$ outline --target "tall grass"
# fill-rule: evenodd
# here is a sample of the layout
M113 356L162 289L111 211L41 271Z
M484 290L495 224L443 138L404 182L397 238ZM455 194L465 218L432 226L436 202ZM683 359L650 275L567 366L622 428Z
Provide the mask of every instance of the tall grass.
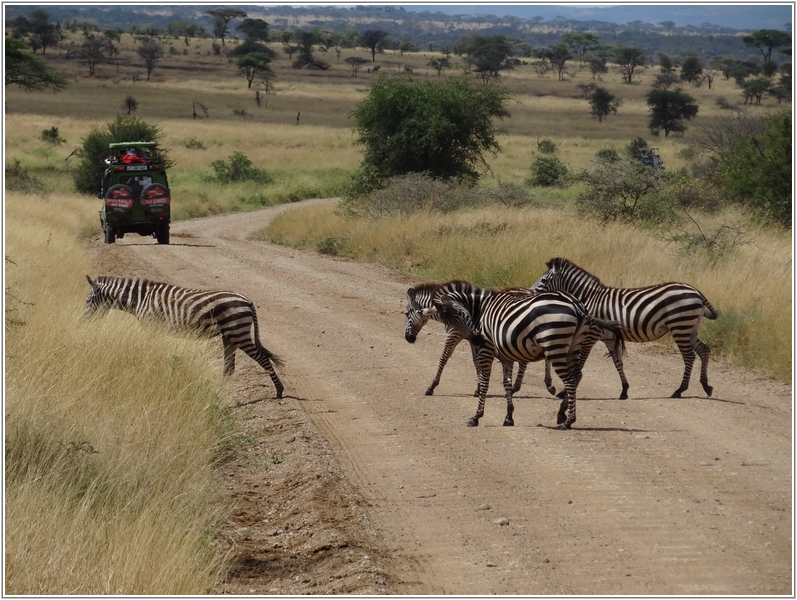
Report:
M221 457L232 430L222 408L223 395L217 347L211 342L184 335L165 335L163 330L142 326L131 316L117 312L87 323L79 319L88 287L86 258L75 233L83 226L83 201L74 195L36 196L7 193L6 202L5 551L5 591L12 594L86 595L93 594L204 594L214 588L225 562L210 542L215 522L223 515L217 496L218 481L212 465Z
M449 213L422 212L373 220L343 218L334 204L285 213L273 221L264 234L276 242L329 252L359 260L382 263L416 279L442 281L460 278L488 287L530 286L545 269L546 260L562 255L601 278L602 282L613 287L637 287L669 281L688 282L701 290L722 315L719 320L703 324L704 335L716 356L723 356L733 362L787 379L791 378L792 257L790 235L782 230L749 227L746 242L721 259L711 261L702 253L687 254L652 231L618 223L601 224L584 220L565 208L511 208L495 206ZM743 216L726 211L725 219L739 219Z

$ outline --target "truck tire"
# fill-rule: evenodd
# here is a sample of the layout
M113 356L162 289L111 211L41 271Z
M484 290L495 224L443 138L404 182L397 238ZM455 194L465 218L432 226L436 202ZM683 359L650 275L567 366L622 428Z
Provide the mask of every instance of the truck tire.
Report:
M169 223L162 225L157 229L156 234L156 238L159 244L169 245L169 236L170 232L169 227Z
M106 226L104 229L104 242L107 244L111 244L115 243L115 233L112 228Z

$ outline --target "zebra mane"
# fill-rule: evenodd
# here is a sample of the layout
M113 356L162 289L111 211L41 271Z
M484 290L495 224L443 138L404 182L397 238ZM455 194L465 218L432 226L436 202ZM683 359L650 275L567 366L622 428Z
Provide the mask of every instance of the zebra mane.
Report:
M546 265L548 269L555 268L563 270L577 271L588 276L598 284L603 285L599 278L591 273L568 260L568 259L560 257L555 257L547 262Z

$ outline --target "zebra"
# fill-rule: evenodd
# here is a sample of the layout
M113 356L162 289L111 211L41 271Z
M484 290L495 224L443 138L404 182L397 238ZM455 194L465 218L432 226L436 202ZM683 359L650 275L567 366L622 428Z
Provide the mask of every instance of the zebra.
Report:
M617 353L622 354L624 350L623 330L618 322L598 319L589 315L584 307L576 298L564 292L546 292L531 294L526 290L511 290L497 291L487 290L461 283L455 290L441 288L433 299L433 307L427 313L435 312L446 326L460 331L464 337L481 349L477 354L477 367L479 379L479 402L477 412L467 423L471 427L477 426L484 413L484 402L494 357L502 362L504 384L507 402L507 412L503 426L514 426L511 376L512 362L532 362L544 359L550 363L565 385L565 395L557 415L558 429L569 429L576 421L576 390L581 378L581 364L582 348L597 341L594 337L590 339L586 334L592 327L606 329L616 337Z
M269 375L276 389L276 398L282 398L284 388L274 369L283 367L283 361L264 347L259 340L259 327L254 305L247 297L237 292L191 289L135 277L98 276L96 281L86 274L87 280L91 288L85 301L83 318L91 318L99 310L104 312L112 308L131 313L139 320L151 319L162 322L173 328L195 328L203 332L221 335L224 347L224 376L230 376L235 370L235 351L239 348L259 364Z
M445 284L431 283L425 283L417 284L407 290L408 302L404 312L406 319L405 339L410 343L414 343L420 330L424 327L429 320L441 321L434 311L428 312L433 306L432 300L435 295L442 287L455 288L461 283L469 284L455 280ZM433 380L424 394L430 396L434 394L434 390L439 384L443 370L456 347L466 337L457 329L446 326L446 338L442 355L439 360L437 372ZM512 389L515 394L520 390L526 370L527 364L522 362L518 366L518 372ZM544 383L549 392L553 395L556 391L552 384L550 365L546 361ZM473 358L476 362L476 348L472 346ZM473 395L478 397L478 386Z
M707 373L710 348L698 338L698 330L703 317L714 321L719 315L702 293L692 286L684 283L672 282L640 288L614 288L603 285L598 278L564 258L556 257L546 263L547 269L532 287L535 291L557 290L569 292L582 301L590 313L600 318L616 320L623 324L626 332L626 342L649 342L671 333L684 361L684 373L682 381L671 397L680 398L682 393L687 390L696 354L701 358L701 370L700 381L705 392L710 397L714 389L708 383ZM627 396L628 383L623 382L623 394Z

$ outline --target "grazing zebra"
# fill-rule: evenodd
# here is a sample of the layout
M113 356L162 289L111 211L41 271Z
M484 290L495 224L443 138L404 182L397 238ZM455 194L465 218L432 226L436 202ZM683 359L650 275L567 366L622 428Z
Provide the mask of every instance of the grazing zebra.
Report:
M433 307L433 297L441 288L454 289L462 282L452 281L446 284L428 283L417 284L407 290L408 303L405 309L405 316L407 320L405 338L409 343L414 343L420 331L430 319L437 321L441 321L433 310L431 314L427 311ZM433 380L424 394L430 397L439 383L444 368L457 345L466 337L457 329L446 326L447 335L442 355L439 360L437 372ZM512 389L514 394L518 392L522 384L527 364L522 362L518 366L518 370L515 382ZM550 366L546 361L544 382L550 394L555 394L556 390L552 385ZM476 359L475 348L471 347L475 365ZM478 397L478 386L473 395Z
M281 368L284 362L260 344L257 315L253 303L244 295L230 291L211 291L182 288L171 284L155 282L139 278L100 276L94 281L87 274L86 279L91 287L85 302L84 318L91 317L96 311L114 308L131 313L139 320L152 319L163 322L173 328L195 328L204 332L221 335L224 347L224 375L232 375L235 367L235 351L238 347L265 369L276 387L277 398L282 398L284 388L274 369L274 365ZM254 337L251 331L254 326Z
M713 389L708 383L707 373L710 348L698 338L698 330L703 317L714 320L720 315L696 288L686 284L674 282L639 288L613 288L603 285L598 278L564 258L556 257L547 262L548 269L531 288L536 291L557 290L569 292L583 302L590 314L603 319L617 320L624 326L626 342L650 342L670 332L682 355L685 366L683 380L671 397L678 399L688 386L696 354L701 357L700 381L707 395L711 396ZM623 393L626 394L628 385L624 383Z
M569 294L561 292L548 292L529 294L527 290L490 291L460 284L456 290L441 290L435 295L433 309L446 326L457 329L472 343L485 349L478 353L477 367L479 378L479 402L477 412L468 422L468 426L478 426L479 419L483 416L485 396L494 357L502 362L507 405L504 426L514 426L511 378L512 362L532 362L544 359L549 362L565 385L565 397L559 408L557 420L560 429L569 429L576 420L576 390L581 378L581 363L582 347L596 342L596 338L591 339L586 335L591 328L598 327L609 331L617 338L617 350L621 355L624 349L623 333L619 323L591 317L581 303Z

